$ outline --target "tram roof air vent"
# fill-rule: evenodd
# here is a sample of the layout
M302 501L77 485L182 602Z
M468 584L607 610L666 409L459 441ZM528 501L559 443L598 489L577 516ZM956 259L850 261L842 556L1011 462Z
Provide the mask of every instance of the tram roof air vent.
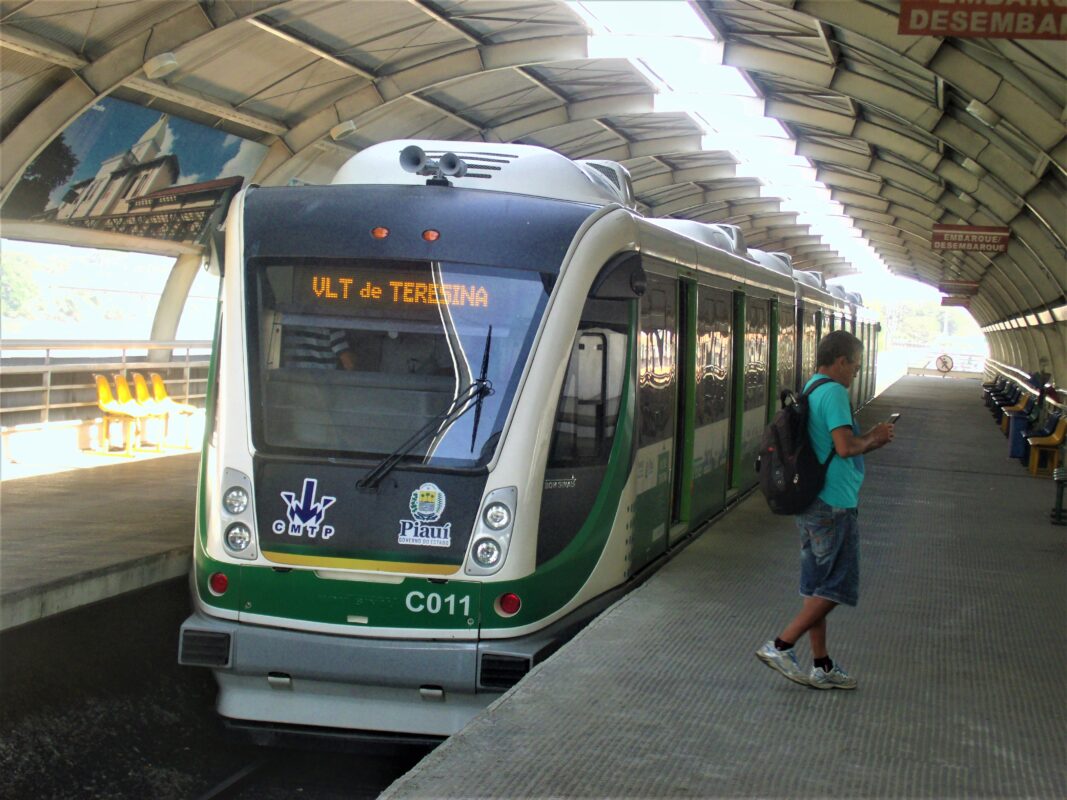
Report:
M438 166L447 154L453 154L466 165L464 174L444 173L450 183L458 188L479 189L573 201L600 205L617 204L635 207L628 171L620 165L605 161L577 162L546 148L514 144L456 142L440 140L398 140L373 145L355 155L343 165L333 179L332 184L423 185L428 174L423 163L414 163L407 148L414 146L420 149L427 162ZM400 158L402 151L410 155L405 163Z
M706 223L695 220L668 218L659 218L650 220L660 227L676 232L716 248L747 258L749 257L749 251L746 246L743 233L738 226L721 223Z
M792 260L789 254L782 252L768 252L756 249L750 249L749 252L752 258L766 268L788 276L792 276L794 271L792 265Z

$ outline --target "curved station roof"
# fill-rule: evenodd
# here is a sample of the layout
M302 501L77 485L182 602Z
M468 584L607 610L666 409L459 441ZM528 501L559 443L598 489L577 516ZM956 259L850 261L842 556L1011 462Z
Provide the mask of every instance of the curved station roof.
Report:
M813 229L811 221L768 191L728 146L715 147L706 125L687 110L662 111L660 77L641 59L638 39L629 58L604 55L585 17L567 4L537 0L202 0L4 0L0 6L0 116L2 197L7 198L38 154L106 96L183 118L265 146L267 152L250 180L267 185L328 182L350 155L379 141L410 138L520 143L546 146L570 157L619 160L632 174L637 203L646 214L740 225L750 246L789 253L795 266L830 278L855 271L849 259ZM1067 376L1067 38L1063 33L1067 10L1041 11L1042 3L1018 4L1017 12L1037 15L1019 31L1052 30L1052 38L963 38L898 34L901 2L889 0L698 0L693 35L713 42L717 63L693 62L694 75L717 82L723 65L740 69L763 113L784 125L792 155L808 160L834 213L844 216L890 270L960 295L986 333L996 358L1033 368L1045 362ZM935 225L1006 229L1005 251L938 249ZM29 238L35 228L4 219L7 234Z

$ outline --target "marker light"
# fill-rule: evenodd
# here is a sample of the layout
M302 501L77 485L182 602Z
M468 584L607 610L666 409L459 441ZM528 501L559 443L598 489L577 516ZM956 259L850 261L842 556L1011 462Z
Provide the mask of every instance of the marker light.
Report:
M425 241L432 242L437 241L440 237L439 231L431 229L427 229L422 232L422 237Z
M209 588L213 595L219 596L225 593L228 587L228 579L226 575L222 573L213 573L209 579Z
M376 239L382 240L388 237L390 232L388 228L381 226L372 228L371 233L372 237Z
M518 595L511 593L505 593L498 598L496 603L498 611L502 616L512 616L520 611L521 605L521 600Z
M510 523L511 517L511 512L506 504L499 502L496 502L488 504L483 515L484 520L487 526L493 530L500 530L506 527Z
M484 567L491 567L497 564L501 556L501 547L495 540L484 538L475 543L473 553L474 560L480 565Z
M241 523L234 523L225 531L225 543L228 549L238 552L246 550L251 542L252 537L251 532L247 526Z
M243 488L234 486L228 489L225 494L223 500L223 504L227 512L233 515L237 515L243 513L248 506L249 500L248 494Z

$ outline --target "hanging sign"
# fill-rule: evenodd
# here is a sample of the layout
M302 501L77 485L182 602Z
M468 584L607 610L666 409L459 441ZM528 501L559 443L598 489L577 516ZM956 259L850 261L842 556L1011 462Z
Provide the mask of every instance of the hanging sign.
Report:
M984 252L1007 252L1011 230L1006 227L948 225L934 224L932 231L932 249L937 250L960 250Z
M970 309L970 297L950 296L943 296L941 299L941 306L944 307L956 306Z
M901 0L898 28L898 34L969 38L1035 39L1067 40L1067 5L1059 0Z
M979 285L978 282L970 281L943 281L938 284L938 290L944 294L950 295L971 296L978 294Z

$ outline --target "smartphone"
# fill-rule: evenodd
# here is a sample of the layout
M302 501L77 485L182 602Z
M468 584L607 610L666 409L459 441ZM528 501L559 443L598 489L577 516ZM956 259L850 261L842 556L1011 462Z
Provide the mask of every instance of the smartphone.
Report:
M901 413L894 413L890 415L888 421L887 419L888 424L892 424L895 425L901 417Z

